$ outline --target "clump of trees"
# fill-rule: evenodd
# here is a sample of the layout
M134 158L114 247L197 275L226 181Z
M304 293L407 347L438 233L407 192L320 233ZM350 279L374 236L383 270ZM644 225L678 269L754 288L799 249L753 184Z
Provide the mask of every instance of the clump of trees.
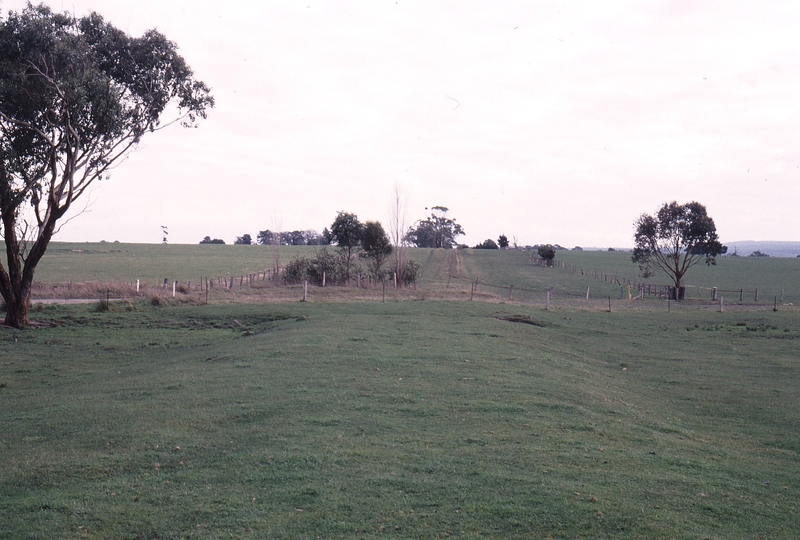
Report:
M327 236L327 228L321 234L314 230L299 230L279 232L275 232L268 229L257 233L257 243L261 245L327 245L331 242Z
M405 237L407 242L417 247L438 248L443 248L450 249L457 245L456 238L465 234L463 228L455 220L447 217L448 208L441 206L434 206L430 216L423 220L419 220L410 228Z
M289 262L284 269L284 279L290 283L299 283L306 279L319 286L323 285L323 281L329 284L346 284L346 267L344 259L337 254L329 251L325 246L315 252L314 256L300 256Z
M0 293L6 305L5 325L21 328L27 325L34 272L56 231L58 222L95 181L105 177L145 135L175 122L192 127L215 104L207 86L196 79L175 45L155 29L132 38L94 13L80 19L69 13L57 14L44 5L29 5L20 12L10 12L0 22L0 214L7 266L0 265ZM170 122L162 123L165 111L177 112Z
M353 262L357 256L366 262L369 273L375 282L382 281L392 274L391 270L384 272L384 266L394 252L394 247L381 223L377 221L360 222L356 214L339 211L327 234L331 244L337 246L336 252L332 253L324 248L317 251L314 257L302 256L295 259L286 266L284 277L288 282L298 282L305 279L317 284L323 284L323 276L326 283L341 284L350 282L354 270L360 273L360 268ZM410 259L404 263L402 274L397 272L399 284L413 284L420 266Z
M225 241L221 239L217 238L212 239L208 236L206 236L198 243L203 244L225 244Z
M707 265L716 265L715 257L723 253L723 246L719 241L714 222L703 205L697 202L682 204L674 202L664 204L654 215L642 214L635 223L635 246L631 260L639 265L641 275L646 278L652 276L655 268L659 268L667 274L674 283L673 299L680 300L683 280L688 269L702 261Z
M252 239L250 235L251 234L245 234L236 238L234 242L234 245L252 245Z
M474 249L499 249L498 245L494 240L490 239L486 239L485 241L481 243L474 246Z

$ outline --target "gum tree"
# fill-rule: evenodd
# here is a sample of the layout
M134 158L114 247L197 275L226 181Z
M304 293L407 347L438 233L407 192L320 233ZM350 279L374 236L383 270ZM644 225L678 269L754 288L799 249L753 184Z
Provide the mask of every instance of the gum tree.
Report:
M93 182L108 175L110 168L134 148L145 134L176 122L192 127L214 104L207 86L194 78L193 73L177 50L177 46L154 29L135 39L109 24L96 12L82 18L52 12L48 7L28 5L22 12L10 12L0 23L0 212L7 265L0 264L0 292L6 305L5 325L21 328L27 325L31 290L35 270L64 215ZM167 110L175 114L162 124Z
M463 228L453 219L447 217L448 208L441 206L433 206L430 217L416 222L415 226L411 227L406 235L406 241L419 247L440 248L450 249L456 245L456 237L465 234Z
M641 275L646 278L652 276L656 266L669 275L675 286L674 299L680 299L680 290L683 278L688 269L702 261L707 265L716 265L715 257L725 251L718 239L714 222L703 205L696 202L692 202L680 205L674 201L662 206L655 215L642 214L635 223L635 246L632 257L632 261L639 264Z

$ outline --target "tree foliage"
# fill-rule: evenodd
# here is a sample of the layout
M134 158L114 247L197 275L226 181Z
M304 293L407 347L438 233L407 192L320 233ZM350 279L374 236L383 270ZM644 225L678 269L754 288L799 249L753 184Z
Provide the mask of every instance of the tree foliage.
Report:
M323 283L323 276L327 284L342 284L346 282L347 264L342 255L331 253L324 247L314 252L314 257L304 256L297 257L287 264L284 270L284 280L289 283L299 283L306 279L320 287Z
M385 262L393 252L393 246L388 236L380 222L374 221L368 221L363 225L361 245L363 250L362 255L369 260L368 265L373 278L378 282L381 278L381 268Z
M330 243L337 245L346 260L346 280L349 281L350 275L351 260L353 255L357 250L361 243L363 231L363 225L355 214L339 211L330 229Z
M204 239L199 242L201 244L225 244L224 240L216 238L213 239L209 236L205 236Z
M268 229L257 233L257 243L261 245L326 245L327 243L322 235L314 230L299 230L280 232L274 232Z
M250 234L245 233L245 234L236 238L234 242L235 245L251 245L252 243L252 239Z
M494 240L490 239L486 239L485 241L481 243L474 246L474 249L499 249L498 245Z
M96 12L82 18L52 12L48 7L28 5L21 13L11 12L0 23L0 211L8 267L0 266L0 289L7 308L5 324L18 327L26 326L34 271L45 252L61 218L94 181L107 175L111 167L137 145L144 134L160 128L163 113L171 105L179 112L174 120L193 126L214 103L208 88L196 79L174 44L154 29L135 39L109 24Z
M507 237L503 234L501 234L498 239L497 243L500 249L507 249L509 246L509 241Z
M689 268L702 261L709 265L716 265L715 257L723 252L723 247L719 241L713 219L707 215L706 207L696 201L680 205L674 201L662 206L655 215L642 214L635 223L635 246L631 261L638 263L642 277L651 277L656 266L665 272L674 282L676 299L681 286L683 277Z
M554 259L556 254L556 250L554 246L549 244L544 245L539 245L537 248L537 252L540 258L544 260L548 266L552 266L552 262Z
M426 219L417 221L415 225L411 227L405 237L408 242L418 247L441 248L453 248L456 244L456 237L466 234L460 224L457 224L455 219L451 219L447 217L448 208L441 206L436 206L432 208L432 214Z

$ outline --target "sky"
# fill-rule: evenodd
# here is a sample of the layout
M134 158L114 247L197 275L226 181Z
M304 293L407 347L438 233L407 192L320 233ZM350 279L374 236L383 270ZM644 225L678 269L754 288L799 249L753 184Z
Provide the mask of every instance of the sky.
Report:
M267 229L284 231L329 228L339 210L388 225L397 188L401 193L407 227L428 215L432 206L445 206L467 233L458 240L471 246L502 234L521 245L556 243L566 247L633 247L634 220L670 201L703 203L715 222L721 240L800 240L800 1L611 1L599 2L377 0L321 2L314 0L208 2L204 0L51 0L49 7L81 16L93 11L132 36L154 27L175 42L196 76L210 87L217 104L195 130L172 126L144 137L141 145L79 201L54 240L159 243L166 225L169 243L196 243L208 236L232 243L236 237ZM21 0L0 0L1 13L23 9Z

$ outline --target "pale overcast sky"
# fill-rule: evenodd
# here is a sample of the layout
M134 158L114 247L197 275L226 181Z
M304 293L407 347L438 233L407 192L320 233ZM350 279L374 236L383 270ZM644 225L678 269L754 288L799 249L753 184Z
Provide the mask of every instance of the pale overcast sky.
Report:
M133 36L155 27L176 43L198 78L209 84L218 104L196 130L173 127L144 138L142 146L91 191L86 211L62 227L56 241L161 242L161 225L168 226L170 243L197 243L206 235L232 243L236 236L265 229L324 229L341 209L387 225L395 184L406 193L409 223L426 215L426 206L445 205L468 233L460 240L471 245L504 234L521 244L558 243L566 246L631 247L634 219L668 201L705 203L722 240L800 240L800 2L705 1L595 2L378 0L338 1L56 0L45 2L55 10L84 15L93 10ZM0 0L2 13L24 7L20 0Z

